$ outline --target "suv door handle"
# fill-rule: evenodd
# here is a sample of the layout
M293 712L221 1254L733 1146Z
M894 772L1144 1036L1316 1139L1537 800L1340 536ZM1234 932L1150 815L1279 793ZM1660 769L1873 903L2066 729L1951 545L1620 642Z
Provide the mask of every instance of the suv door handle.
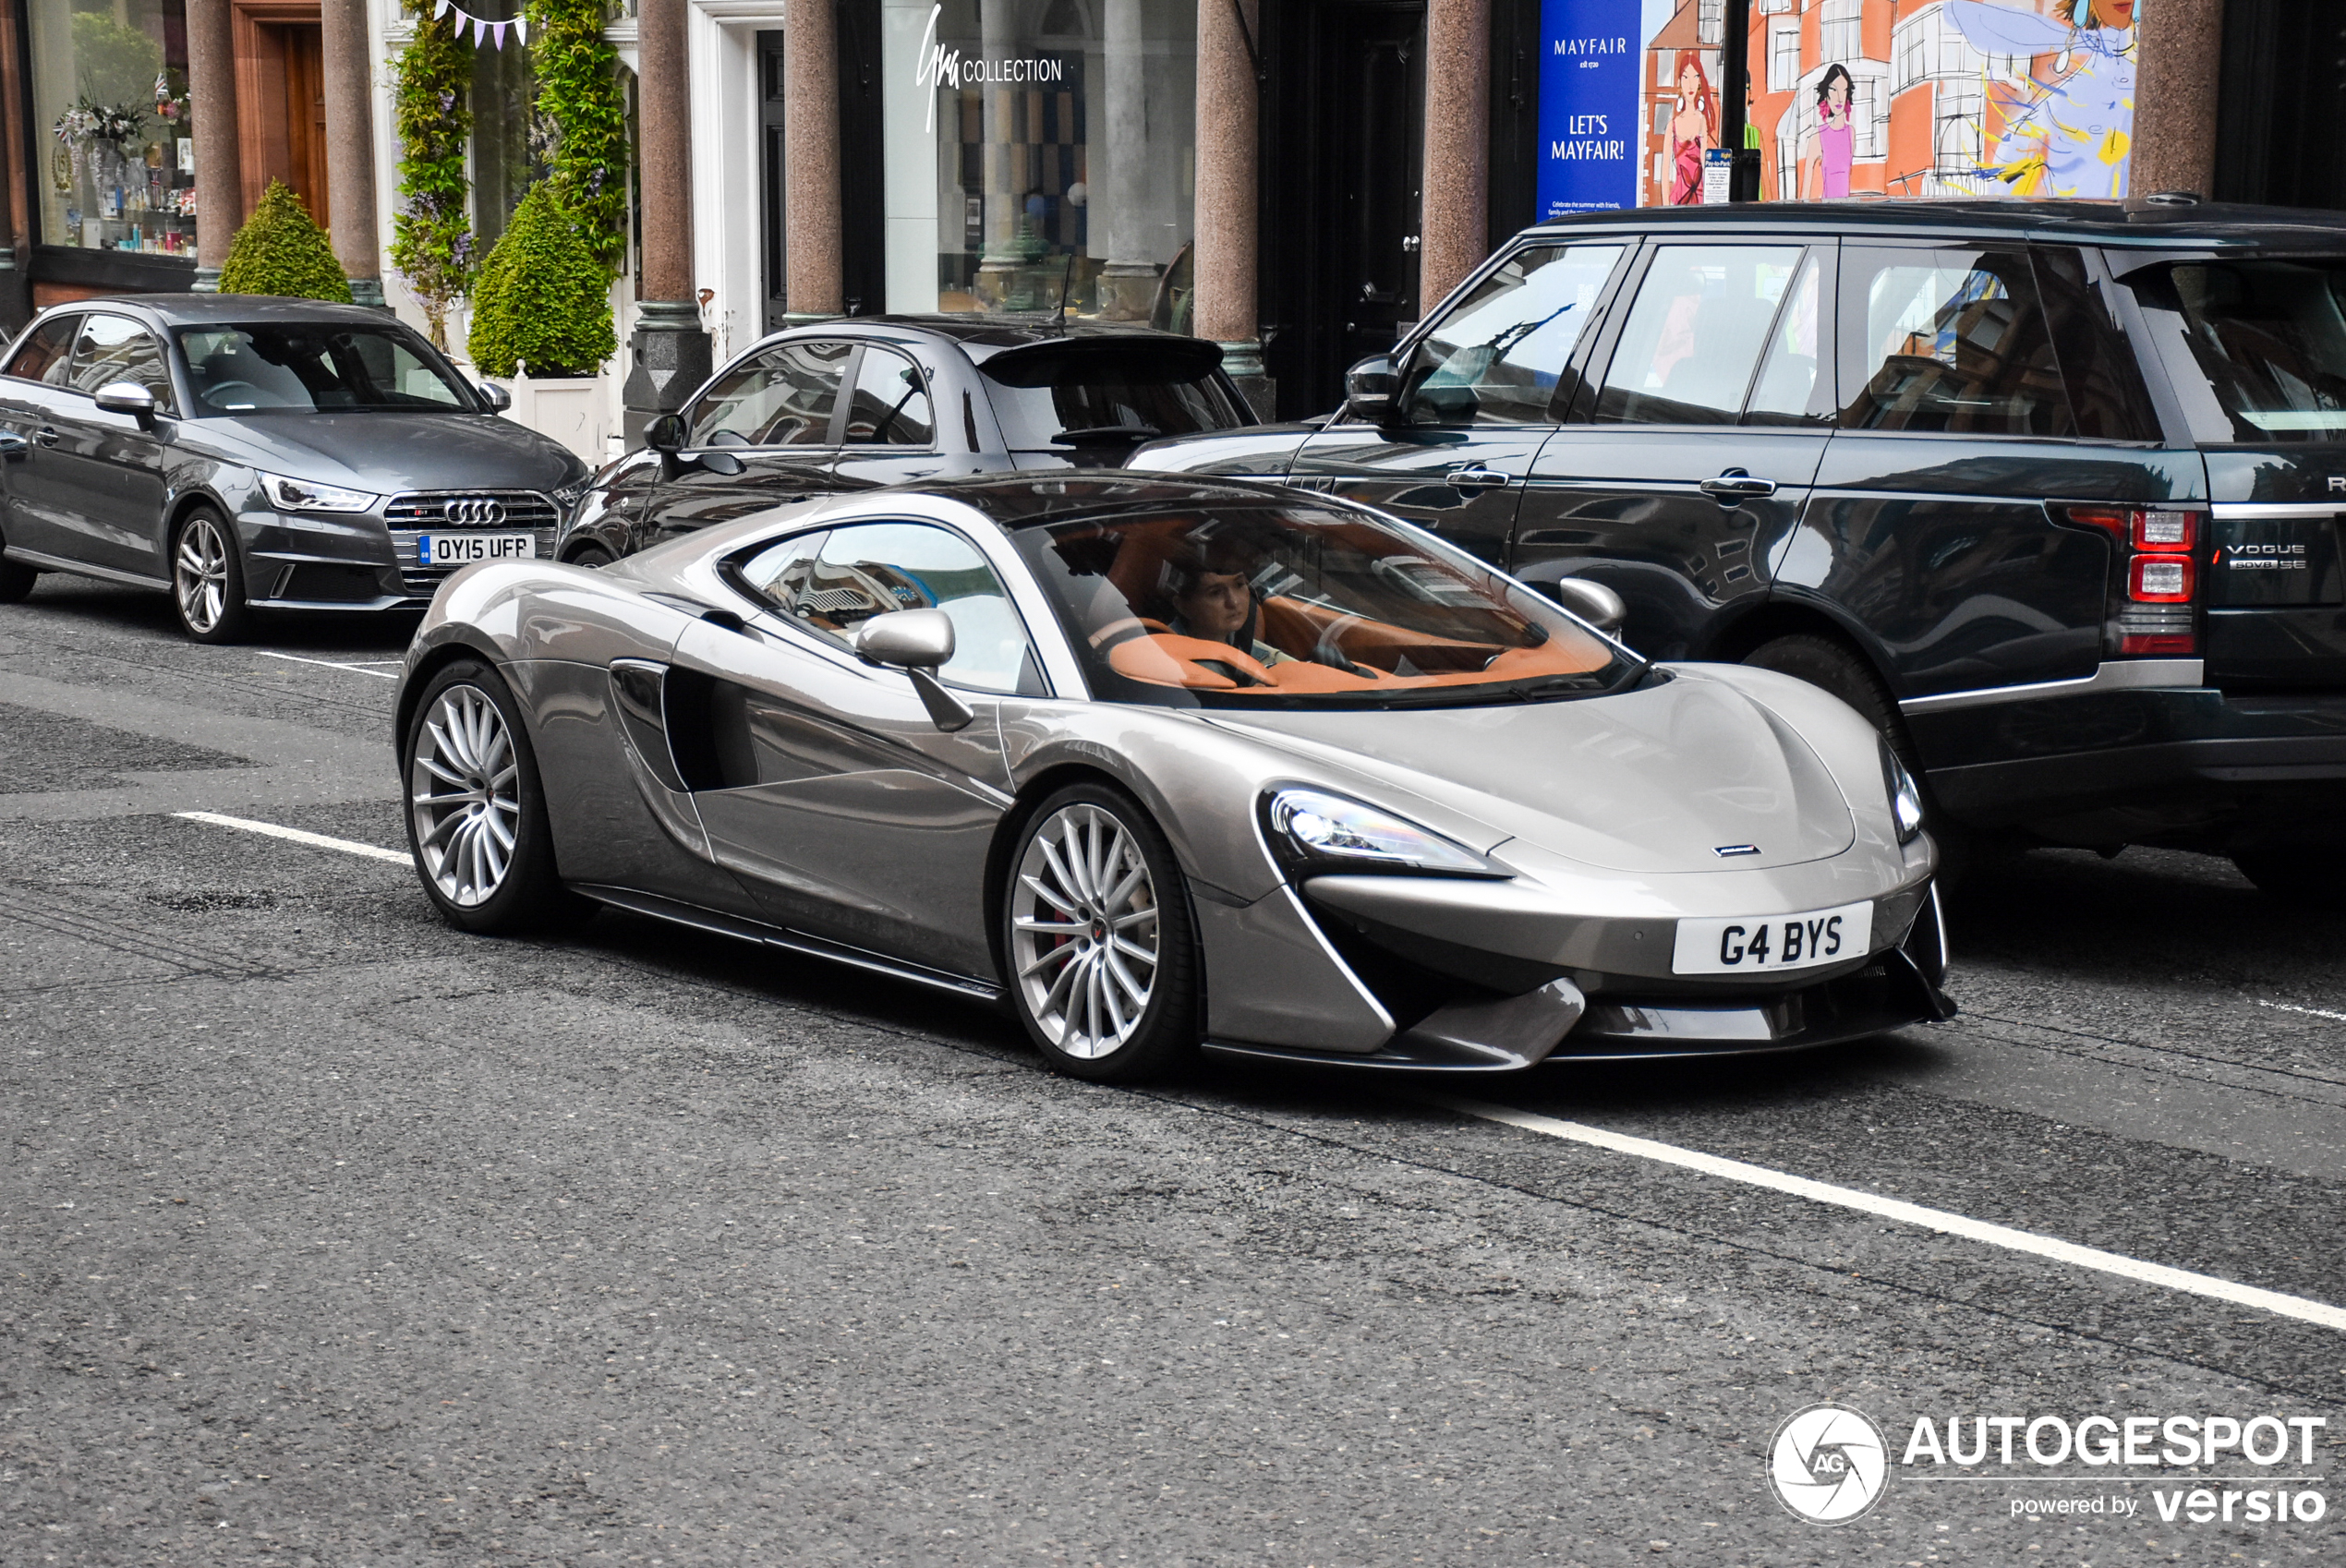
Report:
M1764 498L1772 495L1778 488L1773 480L1750 476L1746 469L1735 468L1724 471L1720 476L1700 481L1698 486L1700 490L1726 505L1742 500Z
M1446 476L1446 480L1452 487L1461 488L1503 488L1510 482L1508 476L1503 472L1483 467L1465 467L1450 471Z
M59 433L52 427L43 426L35 432L33 439L42 447L54 447L59 440Z

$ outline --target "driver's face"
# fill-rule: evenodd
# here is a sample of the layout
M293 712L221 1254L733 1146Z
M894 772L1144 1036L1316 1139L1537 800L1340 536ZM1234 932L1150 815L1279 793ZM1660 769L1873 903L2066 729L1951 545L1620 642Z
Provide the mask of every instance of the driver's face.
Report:
M1182 618L1194 633L1208 638L1227 638L1243 627L1251 600L1244 573L1203 573L1176 601Z

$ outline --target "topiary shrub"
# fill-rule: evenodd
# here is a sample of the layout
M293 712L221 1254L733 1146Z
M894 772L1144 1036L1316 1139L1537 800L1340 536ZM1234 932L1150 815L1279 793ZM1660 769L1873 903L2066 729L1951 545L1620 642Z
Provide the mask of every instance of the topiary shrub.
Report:
M533 378L591 376L617 349L608 292L611 279L582 237L573 218L557 201L548 183L531 188L481 266L474 292L474 308L467 346L474 362L486 376L509 377L524 367Z
M347 278L333 254L327 233L315 223L299 196L283 183L272 179L260 203L234 237L217 284L220 293L276 296L354 303Z

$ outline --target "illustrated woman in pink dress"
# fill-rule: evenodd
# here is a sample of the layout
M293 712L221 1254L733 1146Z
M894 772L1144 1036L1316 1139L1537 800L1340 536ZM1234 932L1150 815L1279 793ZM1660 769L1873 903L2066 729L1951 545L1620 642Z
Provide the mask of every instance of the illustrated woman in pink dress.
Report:
M1851 103L1853 78L1844 66L1835 64L1828 67L1818 85L1818 125L1814 155L1808 161L1803 194L1808 199L1844 198L1850 194L1850 179L1854 158L1854 127Z
M1685 56L1678 76L1678 95L1670 126L1672 176L1671 205L1700 204L1702 198L1703 153L1718 146L1716 104L1705 73L1698 58L1690 53Z

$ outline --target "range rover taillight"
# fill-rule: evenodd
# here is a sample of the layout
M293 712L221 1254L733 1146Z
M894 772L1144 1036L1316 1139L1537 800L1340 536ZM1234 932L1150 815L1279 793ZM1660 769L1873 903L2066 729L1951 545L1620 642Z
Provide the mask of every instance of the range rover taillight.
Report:
M2098 528L2110 536L2116 547L2111 585L2110 652L2122 657L2192 657L2199 652L2197 618L2200 578L2201 513L2182 510L2070 506L2064 512L2072 524Z

